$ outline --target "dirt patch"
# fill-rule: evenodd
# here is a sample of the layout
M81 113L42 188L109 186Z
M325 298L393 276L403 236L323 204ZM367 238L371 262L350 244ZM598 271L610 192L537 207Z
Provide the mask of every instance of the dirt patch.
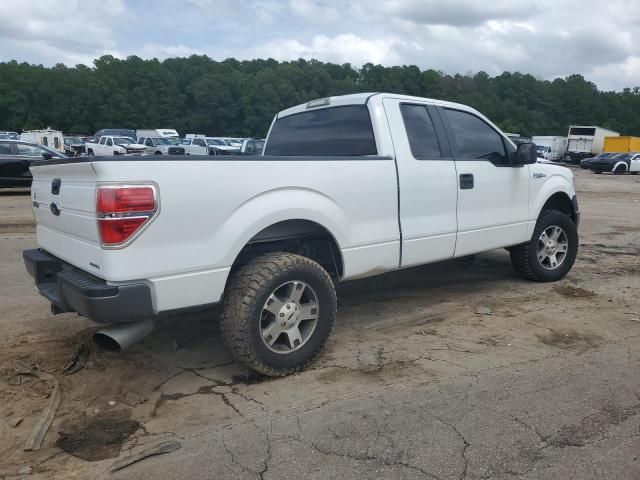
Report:
M596 296L596 293L592 291L583 288L566 285L558 285L553 287L553 290L557 293L567 298L591 298Z
M578 424L573 425L563 426L551 440L552 444L560 447L569 446L574 446L579 447L585 445L589 440L603 436L611 425L619 425L631 417L640 413L640 403L626 407L615 405L607 405L600 410L583 418Z
M95 461L118 457L123 443L130 436L140 427L140 422L130 419L130 410L121 410L97 415L97 416L67 423L59 433L60 436L56 442L57 446L66 452L83 460L90 461Z
M476 342L479 344L496 347L499 346L506 346L507 344L506 337L502 335L484 335Z
M563 331L551 330L550 332L544 335L536 335L539 341L545 345L563 348L578 347L582 347L585 349L592 348L598 345L602 339L602 337L595 335L583 334L573 331Z

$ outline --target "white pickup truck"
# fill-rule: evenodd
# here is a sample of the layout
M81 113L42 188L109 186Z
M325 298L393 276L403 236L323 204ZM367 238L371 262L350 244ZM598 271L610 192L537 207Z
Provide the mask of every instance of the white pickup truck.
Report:
M92 156L130 155L146 153L146 147L137 143L133 138L128 137L105 135L107 136L102 136L95 142L85 142L85 148L87 155Z
M471 107L447 102L392 94L357 94L317 100L277 113L269 131L263 156L151 156L127 159L84 157L35 162L31 168L33 175L32 195L39 249L24 251L24 261L41 294L51 300L53 313L76 312L102 323L127 322L112 326L96 338L123 348L151 330L154 317L167 312L222 303L221 329L227 345L241 362L262 374L280 376L301 369L322 349L333 327L337 308L335 283L499 248L508 248L516 272L535 281L556 281L569 272L577 255L579 211L573 176L568 167L536 161L535 144L513 145L495 125Z

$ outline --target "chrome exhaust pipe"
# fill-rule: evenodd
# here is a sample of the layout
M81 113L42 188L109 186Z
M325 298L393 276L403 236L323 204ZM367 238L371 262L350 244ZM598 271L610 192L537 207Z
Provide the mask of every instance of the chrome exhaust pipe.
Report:
M154 326L153 320L147 320L143 321L118 323L97 332L93 335L94 342L100 347L106 350L115 351L121 351L126 349L146 336L153 330Z

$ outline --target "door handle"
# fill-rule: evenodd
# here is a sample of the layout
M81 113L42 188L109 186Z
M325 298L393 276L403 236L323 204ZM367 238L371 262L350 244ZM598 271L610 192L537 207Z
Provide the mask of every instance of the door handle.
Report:
M459 179L460 190L461 189L473 189L474 187L474 178L473 174L460 174Z

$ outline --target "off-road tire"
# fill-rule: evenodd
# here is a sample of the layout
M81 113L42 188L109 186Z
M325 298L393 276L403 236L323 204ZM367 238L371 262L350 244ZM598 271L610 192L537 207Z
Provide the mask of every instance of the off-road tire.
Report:
M577 256L579 239L576 226L572 219L566 214L556 210L548 210L542 212L536 223L531 240L511 248L510 255L512 264L517 273L527 279L540 282L550 282L560 280L569 272L573 265ZM566 234L568 242L568 250L564 260L556 269L548 269L542 266L537 255L537 248L538 240L543 232L548 228L555 225L563 229Z
M337 310L337 298L333 281L327 272L315 261L299 255L281 252L275 252L259 256L232 273L225 290L222 315L220 326L223 338L236 359L256 372L273 377L284 376L301 370L311 363L324 346L333 328ZM285 354L275 353L268 349L261 338L259 325L262 309L268 297L279 285L292 280L303 281L313 288L318 298L319 316L316 328L304 345L297 350Z

